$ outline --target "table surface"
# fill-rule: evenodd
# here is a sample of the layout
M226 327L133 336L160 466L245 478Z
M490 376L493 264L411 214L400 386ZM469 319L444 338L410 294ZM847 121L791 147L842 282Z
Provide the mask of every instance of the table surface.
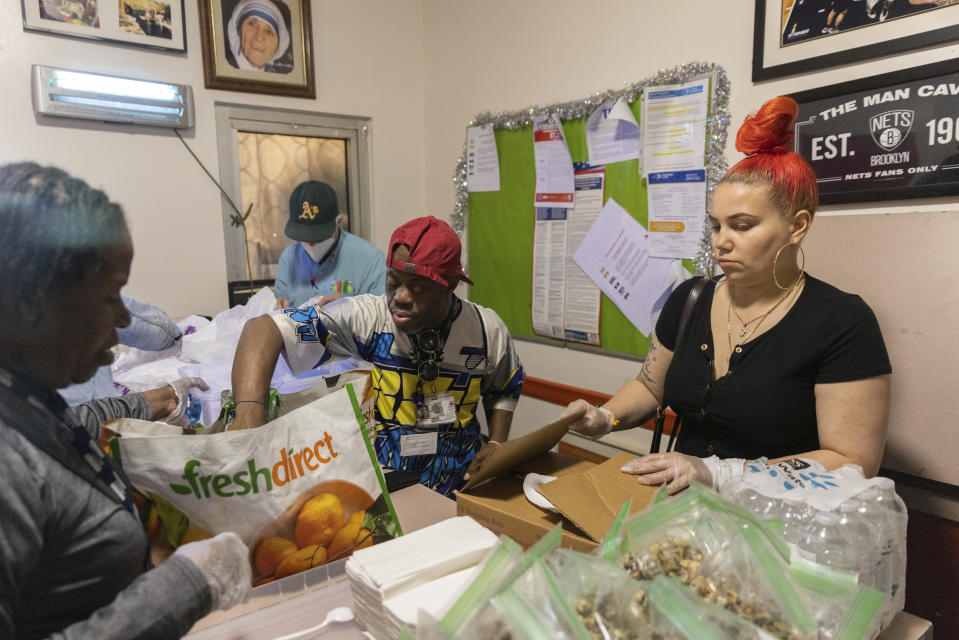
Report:
M229 610L214 612L197 623L186 637L190 640L273 640L281 636L308 629L321 623L329 611L340 606L352 607L352 596L345 570L345 559L253 589L249 601ZM392 493L391 497L403 531L409 533L456 515L456 502L420 485L415 485ZM886 630L878 636L878 640L933 640L931 622L901 611ZM303 639L350 640L368 637L355 622L331 624L320 633L303 635Z

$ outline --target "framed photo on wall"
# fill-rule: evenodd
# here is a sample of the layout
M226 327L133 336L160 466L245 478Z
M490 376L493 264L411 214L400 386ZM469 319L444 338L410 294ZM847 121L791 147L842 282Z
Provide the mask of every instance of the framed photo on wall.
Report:
M205 86L209 88L309 98L315 98L310 0L199 0L199 7Z
M755 0L754 45L752 80L756 82L865 60L959 40L959 0L802 0Z
M927 197L953 196L959 193L959 60L951 60L791 94L800 106L795 126L794 150L809 162L816 174L821 204L864 202Z
M29 31L44 32L73 37L181 52L186 52L184 0L21 0L24 30Z

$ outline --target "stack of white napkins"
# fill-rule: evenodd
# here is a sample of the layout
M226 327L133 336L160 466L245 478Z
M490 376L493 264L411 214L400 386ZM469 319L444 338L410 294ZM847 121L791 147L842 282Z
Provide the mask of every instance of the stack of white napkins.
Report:
M374 637L381 640L397 637L403 629L414 629L420 608L436 619L471 581L481 560L498 544L498 537L468 517L455 517L389 541L355 552L346 563L346 572L350 582L357 621Z

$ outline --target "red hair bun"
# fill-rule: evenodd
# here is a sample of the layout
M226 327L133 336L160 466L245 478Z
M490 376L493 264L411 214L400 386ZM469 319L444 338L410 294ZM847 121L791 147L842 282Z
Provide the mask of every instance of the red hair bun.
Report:
M747 116L738 131L735 142L737 150L747 155L753 155L759 153L779 153L791 150L789 146L794 136L793 125L798 114L798 104L790 97L776 97L765 102L755 115Z

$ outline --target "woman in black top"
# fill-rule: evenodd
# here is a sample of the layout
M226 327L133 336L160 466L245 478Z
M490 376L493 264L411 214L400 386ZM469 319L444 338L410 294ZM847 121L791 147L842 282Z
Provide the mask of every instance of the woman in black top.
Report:
M671 494L696 481L718 488L725 479L742 473L745 460L765 456L769 458L804 457L831 469L847 464L859 464L868 476L877 473L884 447L889 401L890 365L876 318L862 299L805 274L800 264L801 244L812 223L818 199L815 174L805 160L787 149L798 108L793 100L781 97L766 102L756 115L748 117L737 134L736 147L748 156L728 171L714 193L710 216L713 251L725 276L707 284L689 316L678 352L674 353L679 319L693 280L676 288L663 310L640 375L622 387L603 407L595 408L578 399L565 412L587 411L570 429L593 438L649 421L663 400L684 420L675 453L655 454L631 461L622 470L639 475L639 482L650 485L666 483Z

